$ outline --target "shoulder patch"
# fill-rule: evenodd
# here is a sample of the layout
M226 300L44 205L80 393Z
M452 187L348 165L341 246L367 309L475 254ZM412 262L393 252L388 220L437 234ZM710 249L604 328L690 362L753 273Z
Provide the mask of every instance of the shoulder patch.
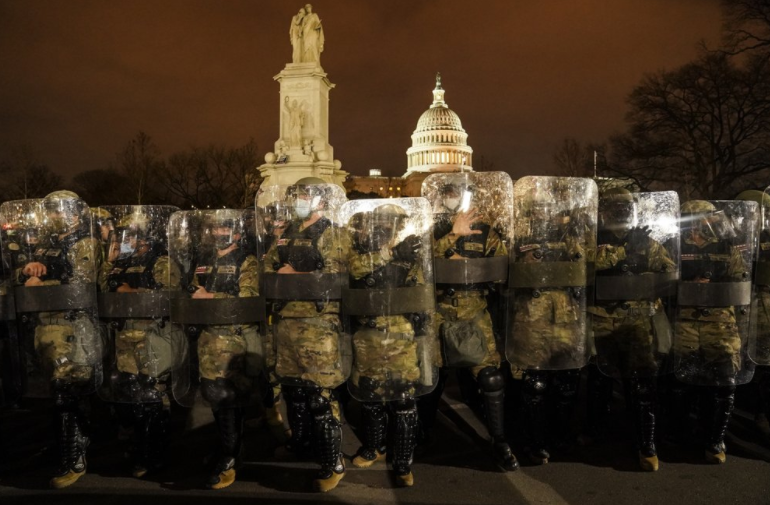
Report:
M16 251L20 249L20 247L17 243L13 242L9 244L8 245L8 249L14 251Z
M217 267L217 274L228 275L232 275L236 273L238 268L234 265L226 265L228 266L223 266Z

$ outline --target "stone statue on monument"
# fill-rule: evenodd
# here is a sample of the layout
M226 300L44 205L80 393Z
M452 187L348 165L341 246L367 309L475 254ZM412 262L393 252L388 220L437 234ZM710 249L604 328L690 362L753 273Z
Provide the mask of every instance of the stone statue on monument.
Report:
M302 130L305 120L304 104L300 105L296 99L292 100L287 96L284 102L284 107L288 115L289 145L291 147L302 147Z
M321 21L317 14L313 12L311 4L306 4L292 19L290 27L290 40L293 46L292 57L292 63L315 63L320 64L320 54L324 48L324 36Z

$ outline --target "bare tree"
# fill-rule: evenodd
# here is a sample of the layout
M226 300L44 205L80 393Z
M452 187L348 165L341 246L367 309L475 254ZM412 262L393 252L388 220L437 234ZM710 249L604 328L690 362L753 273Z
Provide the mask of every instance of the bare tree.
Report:
M594 157L597 152L597 147L590 143L584 144L580 141L571 137L563 139L562 143L556 149L553 155L553 160L559 175L573 177L589 177L593 175Z
M118 155L118 167L122 174L126 187L125 191L133 196L132 204L143 204L152 203L153 198L149 198L151 190L155 187L157 175L161 168L160 151L153 141L151 137L141 130Z
M648 76L633 90L628 99L630 110L627 115L628 132L611 138L612 155L607 169L609 173L634 178L644 190L657 189L677 189L685 197L712 198L725 197L765 180L770 172L770 59L752 57L745 66L738 68L725 53L707 53L698 60L672 72L661 72Z
M750 52L755 54L764 53L766 57L770 57L770 0L722 0L722 9L724 14L723 33L723 51L731 55L735 55Z
M191 206L197 208L245 207L252 204L257 164L257 144L252 140L243 146L235 148L212 145L204 148L194 147L188 151L172 154L159 172L159 182L167 191L168 196L174 204L184 208Z
M9 148L5 151L0 159L0 201L43 197L49 193L58 189L62 189L62 177L52 172L48 166L41 162L38 155L30 146L22 145Z

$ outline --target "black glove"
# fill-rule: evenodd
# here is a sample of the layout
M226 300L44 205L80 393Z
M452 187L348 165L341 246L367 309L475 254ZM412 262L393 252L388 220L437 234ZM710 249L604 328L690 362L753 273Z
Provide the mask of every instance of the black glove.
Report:
M418 253L422 246L419 238L415 235L411 235L400 243L393 248L392 247L393 258L396 260L412 263L416 261Z
M626 255L635 254L644 254L648 248L650 240L651 229L646 226L642 227L635 227L630 229L627 235L626 244Z

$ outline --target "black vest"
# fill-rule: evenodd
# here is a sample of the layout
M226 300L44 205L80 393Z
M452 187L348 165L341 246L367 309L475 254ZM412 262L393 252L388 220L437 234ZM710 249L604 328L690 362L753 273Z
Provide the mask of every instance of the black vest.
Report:
M682 240L681 247L681 281L692 281L698 278L709 279L714 282L731 282L732 280L728 274L730 258L731 258L731 244L727 241L721 241L714 243L710 243L704 247L700 248L693 244L689 244Z
M118 287L124 283L135 289L141 288L148 289L161 289L163 285L155 282L153 274L155 265L158 259L162 256L167 256L166 252L155 248L140 256L134 256L121 260L116 261L113 268L108 275L108 288L110 292L115 292Z
M323 217L303 230L299 229L301 223L295 221L290 224L277 242L277 249L280 265L274 265L274 269L278 270L283 264L289 264L298 272L308 273L324 269L324 259L317 247L318 241L323 234L332 224L327 218Z
M40 262L46 266L47 272L41 279L42 281L53 280L57 280L64 284L68 284L73 273L73 269L68 259L68 252L78 241L90 237L89 233L83 230L79 230L61 239L56 235L50 235L44 238L38 246L34 253L34 261Z
M226 293L232 296L237 297L240 291L239 281L241 268L249 253L241 248L237 248L224 256L219 257L215 251L211 254L207 255L198 262L194 271L200 286L204 287L209 293Z

